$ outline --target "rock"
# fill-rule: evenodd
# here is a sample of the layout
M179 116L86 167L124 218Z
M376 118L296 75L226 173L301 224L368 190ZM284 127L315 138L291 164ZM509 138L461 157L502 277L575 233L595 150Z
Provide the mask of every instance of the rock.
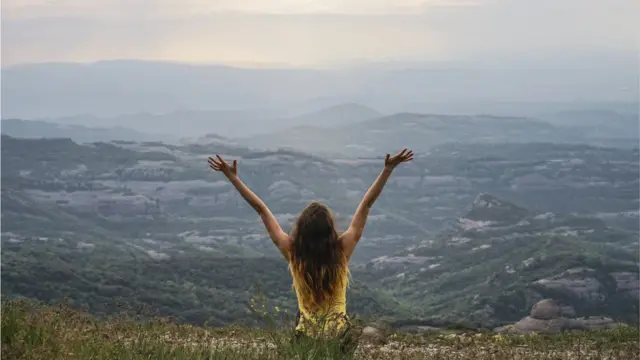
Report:
M365 326L362 331L362 338L371 341L375 343L381 343L385 342L386 337L383 332L383 331L379 329L372 326Z
M528 211L527 210L506 201L503 201L491 195L484 193L482 193L475 199L471 208L464 218L474 221L490 221L503 224L515 224L517 223L528 215Z
M576 313L575 309L571 306L567 305L561 307L561 312L563 316L568 317L570 318L575 317Z
M418 333L420 334L425 333L429 333L442 331L442 328L438 327L431 326L413 325L407 325L409 326L404 326L399 328L398 330L402 332L411 333Z
M512 324L510 325L508 325L496 328L495 330L494 328L494 332L499 333L513 333L514 331L514 325Z
M596 317L580 318L571 320L572 325L574 325L578 328L582 328L590 330L594 330L615 328L619 326L624 326L624 324L619 323L612 319L607 317L598 316Z
M534 333L539 333L554 334L566 331L595 330L599 329L614 328L621 325L610 318L604 317L594 317L574 319L567 318L562 316L563 312L561 307L552 299L545 299L535 304L531 311L531 315L524 318L514 324L504 326L495 329L494 332L501 333L521 334Z
M543 286L546 288L562 291L569 291L579 298L590 301L598 301L603 300L602 285L597 278L597 271L590 268L579 267L568 269L553 277L544 279L537 280L535 284Z
M569 328L569 323L567 318L555 318L546 320L538 319L528 316L513 325L509 332L521 334L526 333L541 333L554 334L562 332Z
M562 316L562 309L554 300L550 299L545 299L535 304L532 309L530 313L530 317L534 319L541 320L546 320L557 319Z
M392 326L387 322L381 319L372 322L367 325L374 328L375 328L382 332L383 334L387 335L391 332L393 331L393 326Z
M616 282L617 290L621 292L625 292L632 296L636 299L640 299L640 282L638 278L638 273L624 272L615 272L610 274Z

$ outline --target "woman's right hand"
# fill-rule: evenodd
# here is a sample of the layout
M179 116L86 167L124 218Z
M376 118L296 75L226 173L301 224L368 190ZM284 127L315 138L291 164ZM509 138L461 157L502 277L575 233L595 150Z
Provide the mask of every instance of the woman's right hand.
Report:
M386 154L385 161L385 168L392 170L401 163L407 162L413 160L413 152L405 148L400 152L393 156L390 156L390 154Z
M209 156L208 161L209 165L213 170L222 172L229 179L233 177L237 176L237 160L234 160L231 166L224 160L218 155L216 155L216 158L210 157Z

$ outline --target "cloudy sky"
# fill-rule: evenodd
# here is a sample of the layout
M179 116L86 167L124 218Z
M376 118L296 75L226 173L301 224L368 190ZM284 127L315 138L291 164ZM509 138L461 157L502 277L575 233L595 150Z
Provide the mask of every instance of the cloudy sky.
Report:
M638 45L635 17L638 13L638 2L634 0L271 0L2 0L2 66L28 62L61 61L92 61L108 59L152 59L204 63L305 66L310 67L332 66L368 61L454 61L517 58L541 59L573 53L635 53Z

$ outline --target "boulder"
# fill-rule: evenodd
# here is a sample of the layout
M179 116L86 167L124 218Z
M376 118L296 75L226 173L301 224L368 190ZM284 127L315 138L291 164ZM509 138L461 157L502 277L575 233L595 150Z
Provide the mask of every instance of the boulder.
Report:
M530 315L513 324L497 328L493 331L500 333L524 334L531 333L539 333L554 334L566 331L595 330L609 328L613 328L621 325L610 318L604 317L594 317L574 319L563 317L563 313L562 309L554 300L546 299L535 304L532 309Z
M568 319L562 318L558 318L547 320L536 319L530 316L529 315L511 326L503 332L523 334L530 333L541 333L554 334L562 332L568 329Z
M386 337L383 331L375 327L371 326L365 326L362 331L362 338L366 340L368 340L375 343L384 343L386 339Z
M534 305L530 313L530 317L534 319L541 320L548 320L557 319L562 317L562 309L554 300L550 299L546 299L541 301L540 301Z

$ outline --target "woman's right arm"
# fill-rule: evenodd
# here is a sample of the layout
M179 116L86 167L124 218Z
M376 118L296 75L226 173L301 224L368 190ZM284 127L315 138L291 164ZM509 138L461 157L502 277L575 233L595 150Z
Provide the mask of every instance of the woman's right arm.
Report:
M289 235L284 232L275 217L265 203L250 189L242 181L237 174L237 161L233 161L232 165L227 164L220 156L216 155L217 159L211 158L208 159L209 165L212 169L223 173L243 198L259 215L269 235L273 242L287 260L291 241Z
M364 231L368 215L371 208L382 191L386 183L396 166L401 163L413 160L413 151L405 149L392 157L388 154L386 155L384 168L375 181L365 194L353 216L349 228L342 234L341 238L347 257L351 256Z

